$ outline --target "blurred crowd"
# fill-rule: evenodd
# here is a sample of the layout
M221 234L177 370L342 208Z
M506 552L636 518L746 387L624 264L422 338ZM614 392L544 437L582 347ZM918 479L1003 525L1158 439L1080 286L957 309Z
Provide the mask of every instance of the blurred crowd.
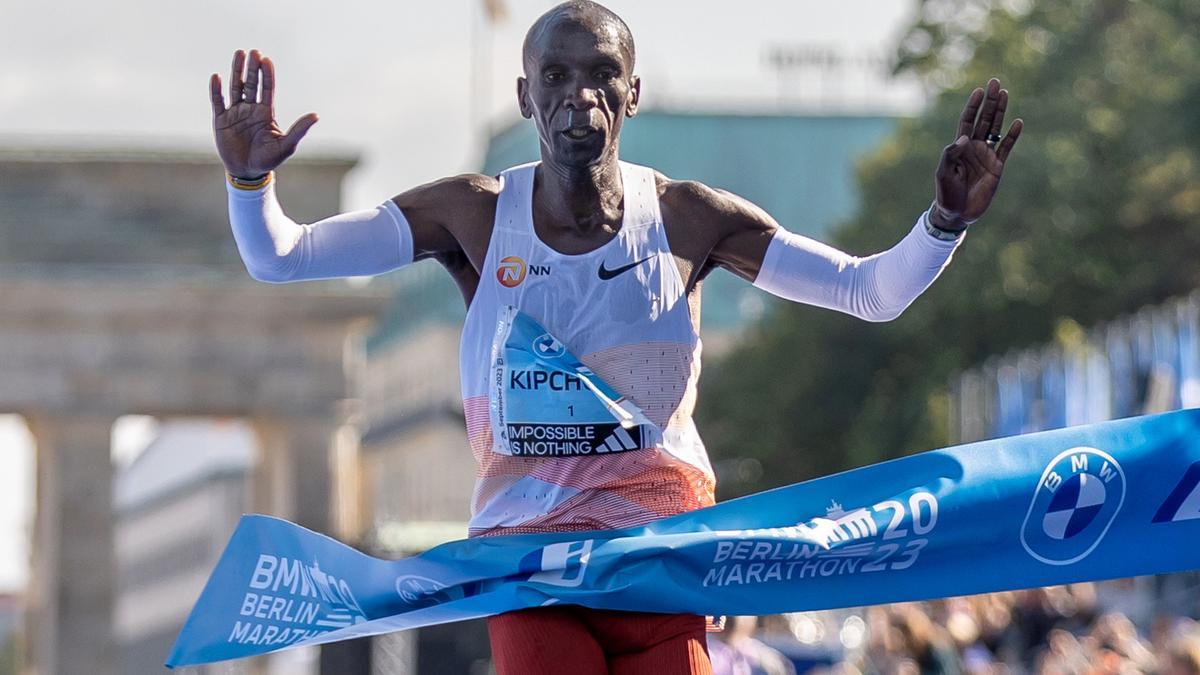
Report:
M767 617L731 617L723 632L710 633L709 640L715 675L786 675L808 673L815 675L969 675L1035 673L1041 675L1119 675L1142 673L1169 675L1200 675L1200 575L1188 574L1083 584L867 608L853 611L815 612Z

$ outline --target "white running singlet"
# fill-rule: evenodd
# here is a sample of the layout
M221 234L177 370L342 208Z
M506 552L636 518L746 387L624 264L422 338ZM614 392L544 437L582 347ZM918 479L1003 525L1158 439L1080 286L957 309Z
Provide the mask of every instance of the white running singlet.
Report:
M620 162L624 192L624 220L616 237L594 251L576 255L558 253L539 239L533 228L532 199L535 162L503 171L494 227L476 292L466 315L460 351L461 380L468 437L478 466L470 526L470 535L622 528L714 504L714 473L692 419L700 367L701 342L693 327L683 281L669 247L659 207L653 169ZM499 317L511 305L535 320L611 387L638 406L664 433L654 447L593 456L527 457L496 453L489 409L489 386L493 341Z

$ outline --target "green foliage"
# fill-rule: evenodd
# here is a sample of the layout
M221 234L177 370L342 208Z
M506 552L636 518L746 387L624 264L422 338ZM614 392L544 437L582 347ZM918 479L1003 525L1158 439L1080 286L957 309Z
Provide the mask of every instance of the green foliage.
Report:
M788 306L774 314L745 345L707 370L698 418L715 457L755 457L764 467L762 480L723 485L725 497L947 444L946 391L951 375L998 353L1054 340L1054 327L1066 318L1087 326L1200 286L1200 36L1200 3L1190 0L1047 0L1030 4L925 0L919 20L901 48L900 63L941 91L924 114L908 122L860 166L862 204L858 215L838 229L833 244L861 255L890 247L932 199L932 177L942 148L953 140L957 117L970 90L996 75L1012 94L1006 124L1020 115L1027 126L1009 161L999 194L938 282L895 322L874 325L808 307Z

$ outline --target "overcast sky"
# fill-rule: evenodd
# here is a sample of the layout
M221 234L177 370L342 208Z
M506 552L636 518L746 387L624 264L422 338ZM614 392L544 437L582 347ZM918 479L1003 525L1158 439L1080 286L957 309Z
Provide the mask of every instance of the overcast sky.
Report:
M357 153L363 161L348 187L349 206L369 206L416 183L478 167L483 133L472 125L486 119L499 126L516 120L514 96L521 40L532 19L554 3L543 0L508 0L509 17L489 30L482 29L481 0L382 3L369 0L263 2L222 0L188 3L136 0L40 3L0 0L0 133L71 134L211 149L207 78L214 71L225 76L233 49L257 47L274 59L278 73L277 107L283 128L304 112L317 111L322 117L299 150L338 149ZM614 0L609 5L625 19L635 34L645 107L778 109L783 89L790 107L840 99L863 111L912 109L920 103L915 86L869 87L859 75L796 79L786 88L764 55L774 45L827 46L855 55L888 53L916 3L849 0L835 3L806 0L745 0L735 3L706 0ZM487 76L473 80L473 63Z
M412 185L479 167L487 124L499 129L517 120L514 95L521 41L532 20L555 3L542 0L507 0L508 19L485 30L480 0L381 3L369 0L263 2L222 0L188 3L157 0L67 1L47 3L0 0L0 143L112 146L137 145L207 150L212 148L206 78L215 71L225 78L234 49L257 47L275 60L278 79L276 105L282 127L310 110L322 116L298 151L348 152L361 159L344 192L347 208L371 206ZM888 81L855 68L823 75L809 69L782 75L771 67L766 53L777 46L829 49L858 60L888 56L910 20L916 1L844 0L834 3L817 0L613 0L607 4L628 22L636 40L644 108L762 112L834 110L868 113L917 111L923 100L915 83ZM19 426L0 420L0 591L24 583L27 548L23 542L30 490L29 451Z

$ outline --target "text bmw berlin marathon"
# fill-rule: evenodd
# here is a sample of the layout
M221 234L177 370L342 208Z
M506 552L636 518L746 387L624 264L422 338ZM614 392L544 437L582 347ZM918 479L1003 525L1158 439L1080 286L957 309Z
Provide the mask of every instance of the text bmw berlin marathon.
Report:
M891 499L848 511L834 501L823 516L792 527L741 531L742 539L717 541L713 561L702 582L705 587L777 582L907 569L916 563L938 523L939 501L930 491L914 491L905 499ZM1120 509L1124 490L1124 473L1111 455L1094 448L1072 448L1052 460L1033 488L1021 541L1031 556L1050 564L1071 564L1094 550ZM368 620L348 583L323 570L315 559L311 565L299 560L260 552L228 641L234 643L282 647ZM580 586L596 540L551 543L529 553L520 568L537 570L523 578L528 581L558 586ZM1171 487L1151 521L1156 524L1200 519L1200 461L1191 464ZM396 589L405 602L421 606L421 599L436 603L444 586L433 579L406 577L397 580Z
M347 582L321 570L316 560L310 566L299 560L260 553L239 611L240 618L236 619L228 641L232 643L277 646L287 646L335 630L366 621L365 615Z
M835 501L827 510L826 517L818 517L794 527L746 530L741 541L718 541L712 565L703 579L703 586L726 586L867 573L908 568L916 562L938 520L938 501L934 495L925 491L911 493L906 502L892 499L882 501L872 506L846 511ZM788 544L779 539L796 539Z

